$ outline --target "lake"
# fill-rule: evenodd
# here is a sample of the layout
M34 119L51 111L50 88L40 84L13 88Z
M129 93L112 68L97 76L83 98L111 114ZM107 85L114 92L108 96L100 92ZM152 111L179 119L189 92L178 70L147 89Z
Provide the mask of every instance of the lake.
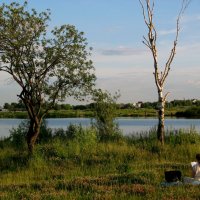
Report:
M157 119L155 118L117 118L116 120L119 124L120 129L122 130L125 135L130 134L134 134L144 132L149 130L157 125ZM194 127L196 130L200 132L200 119L196 119L172 118L166 118L165 123L166 129L174 130L183 129L189 130L189 129ZM61 128L66 129L68 125L73 124L80 124L85 127L90 126L91 120L90 118L51 118L47 119L47 124L49 128L56 129ZM23 119L0 119L0 137L9 136L10 133L9 130L18 126L22 120Z

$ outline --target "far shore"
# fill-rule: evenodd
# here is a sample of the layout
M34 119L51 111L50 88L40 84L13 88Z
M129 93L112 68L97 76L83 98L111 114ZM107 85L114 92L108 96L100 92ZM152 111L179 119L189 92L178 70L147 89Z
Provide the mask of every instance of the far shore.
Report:
M89 109L81 110L74 110L70 109L72 110L52 110L47 114L46 118L74 118L83 117L85 118L90 117L94 117L94 115L93 111ZM117 112L116 117L157 117L157 110L150 108L139 108L137 109L118 109ZM0 114L0 118L15 118L24 119L28 118L28 115L26 111L1 111ZM165 114L166 117L188 117L184 115L186 108L182 107L177 107L179 108L166 109ZM191 115L190 118L200 118L200 117L195 115Z

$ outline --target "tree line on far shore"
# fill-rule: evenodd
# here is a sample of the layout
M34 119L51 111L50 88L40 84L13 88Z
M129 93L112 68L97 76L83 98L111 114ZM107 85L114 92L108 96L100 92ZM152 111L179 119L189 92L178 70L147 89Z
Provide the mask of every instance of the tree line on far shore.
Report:
M186 99L182 100L173 100L169 102L166 102L166 108L182 107L199 106L200 106L200 100L194 99ZM60 104L56 103L53 109L54 110L90 110L94 108L94 103L92 103L84 105L72 105L65 103ZM133 103L119 103L117 104L117 108L122 109L126 109L143 108L156 109L157 107L157 102L141 102L139 107L137 106ZM21 100L17 101L19 102L5 103L4 102L3 109L5 109L11 111L24 111L26 110L25 106Z

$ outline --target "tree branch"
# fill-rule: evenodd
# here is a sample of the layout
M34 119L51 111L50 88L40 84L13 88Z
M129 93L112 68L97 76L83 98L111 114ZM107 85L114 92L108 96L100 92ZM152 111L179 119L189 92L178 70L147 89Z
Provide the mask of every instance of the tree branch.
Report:
M173 45L173 49L172 47L171 52L167 61L165 65L165 67L162 78L161 79L161 83L164 84L165 80L168 75L170 70L171 64L173 61L174 57L176 53L176 48L178 40L180 29L180 22L181 18L184 13L186 9L189 5L191 1L192 0L183 0L182 3L181 8L176 21L176 33Z

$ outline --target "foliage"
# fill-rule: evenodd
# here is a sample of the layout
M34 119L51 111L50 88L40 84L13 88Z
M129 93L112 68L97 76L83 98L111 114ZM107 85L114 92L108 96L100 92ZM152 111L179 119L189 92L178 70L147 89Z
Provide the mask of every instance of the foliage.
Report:
M166 101L166 109L175 109L177 110L194 106L200 106L200 100L194 99L183 99L185 100L180 100ZM86 110L84 111L94 109L94 103L92 103L84 105L73 105L61 103L62 104L56 103L55 102L54 110ZM20 111L25 110L25 106L21 100L18 101L20 102L5 103L3 107L3 108L8 110L11 111ZM117 107L122 110L126 109L131 110L137 109L137 112L139 108L136 108L133 103L129 103L123 104L125 103L119 103L121 104L117 104ZM140 109L146 108L147 109L156 109L157 105L157 102L141 102L141 107Z
M12 128L10 131L10 135L9 139L11 143L11 145L18 149L25 149L26 147L26 140L27 134L29 127L29 120L25 120L21 122L17 128ZM44 119L41 125L40 133L40 137L39 135L37 142L40 143L45 143L49 141L52 137L52 130L48 128L45 120Z
M76 132L75 131L75 135L74 140L78 143L80 147L80 151L83 155L86 154L90 153L93 150L95 150L97 142L97 138L96 134L95 129L90 128L86 129L82 128L82 126L79 126Z
M73 25L64 25L60 27L56 27L52 30L52 34L50 39L46 37L48 24L47 25L50 15L49 11L43 12L38 14L33 8L31 13L26 9L27 3L21 6L17 3L12 3L9 5L3 5L1 8L1 39L0 41L2 54L1 57L1 62L8 64L6 66L2 65L1 70L13 75L14 80L18 82L24 91L18 96L25 102L23 99L27 89L35 98L41 96L46 98L46 99L55 101L55 94L56 96L56 100L63 100L66 95L74 95L78 98L80 94L85 95L85 93L92 85L92 81L95 79L94 74L90 73L93 69L92 62L86 58L90 55L86 48L87 43L85 38L83 36L83 32L78 32ZM8 40L14 42L9 44ZM34 93L30 90L34 88ZM40 91L40 95L36 93ZM77 90L73 91L75 87Z
M40 158L49 159L55 160L58 159L65 159L67 156L67 151L66 144L61 141L63 140L56 139L55 140L48 142L50 143L45 143L44 145L40 146L36 149L36 153L34 153L35 156L39 155Z
M73 25L63 25L59 27L55 27L49 35L48 28L48 22L50 18L50 12L48 11L38 13L33 8L30 12L27 8L27 2L25 1L23 5L14 2L9 5L3 4L0 8L0 49L1 53L0 58L1 65L0 70L8 73L21 88L21 92L18 96L25 106L30 120L29 129L27 135L27 140L29 151L32 152L35 143L39 134L39 131L42 120L49 110L53 108L58 101L63 101L66 97L73 96L77 99L82 100L86 95L90 94L94 85L95 78L93 65L91 60L87 59L90 55L90 50L87 49L87 42L83 32L79 32Z
M10 136L9 138L11 142L12 146L13 146L18 149L24 149L26 146L26 136L28 129L29 124L28 120L24 120L26 121L22 121L17 128L12 128L10 131Z
M104 92L101 90L97 90L94 95L94 100L95 104L94 104L95 120L93 123L93 124L97 129L100 140L118 139L116 138L119 137L120 137L120 131L117 123L114 121L116 117L117 112L117 106L116 102L119 97L119 93L115 93L115 94L113 97L108 91Z
M39 138L38 136L37 142L40 143L46 143L52 139L53 135L53 130L49 128L48 129L48 124L46 120L44 119L43 119L41 124Z
M200 117L200 107L198 106L192 106L186 109L186 110L181 112L177 112L176 115L178 117L182 117L182 116L190 118L193 117Z
M66 132L67 139L75 139L77 134L78 136L80 134L79 131L80 133L82 129L81 125L77 126L77 125L70 124L67 129Z
M9 104L10 103L5 103L3 107L3 108L8 110L11 111L22 111L26 110L24 103L20 100L18 103L13 102Z
M96 149L97 143L97 138L95 130L91 128L84 129L81 125L70 125L66 131L62 129L56 130L52 130L48 128L44 122L41 128L41 132L40 136L37 141L38 145L35 150L34 154L30 157L32 158L28 164L32 166L37 168L41 165L46 165L46 159L52 159L52 162L58 162L63 159L66 159L67 157L71 157L78 160L76 161L83 163L83 158L87 157L93 153ZM11 131L11 134L9 138L1 139L0 142L0 146L2 149L6 147L13 148L19 151L24 151L26 144L25 140L28 127L28 119L22 123L15 130L14 127Z

